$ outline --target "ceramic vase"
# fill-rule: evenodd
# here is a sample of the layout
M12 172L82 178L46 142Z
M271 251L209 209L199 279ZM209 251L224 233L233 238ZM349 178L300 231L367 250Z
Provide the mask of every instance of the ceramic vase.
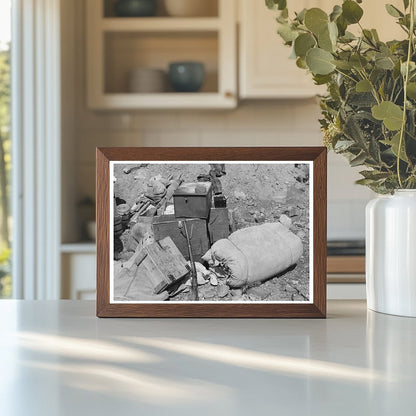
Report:
M366 278L367 304L369 309L388 314L412 317L416 317L416 190L397 190L394 195L380 196L369 202L366 208Z

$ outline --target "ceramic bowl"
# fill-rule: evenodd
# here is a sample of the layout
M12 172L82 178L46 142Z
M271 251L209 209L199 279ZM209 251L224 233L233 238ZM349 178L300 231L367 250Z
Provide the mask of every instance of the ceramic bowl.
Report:
M144 17L155 16L157 12L157 0L118 0L114 5L114 9L116 16L123 17Z
M161 93L167 91L167 75L165 71L160 69L144 68L138 68L129 72L128 81L128 91L132 93Z
M205 78L205 68L203 63L199 62L187 62L174 62L169 65L169 79L173 89L178 92L196 92L200 90L204 82Z
M165 0L165 5L166 11L169 16L176 17L187 17L210 16L217 16L218 14L217 10L218 6L217 0Z

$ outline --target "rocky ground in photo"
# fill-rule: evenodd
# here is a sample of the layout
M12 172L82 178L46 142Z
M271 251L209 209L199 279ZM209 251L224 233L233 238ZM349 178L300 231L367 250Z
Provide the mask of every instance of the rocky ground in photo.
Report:
M267 222L281 222L288 226L292 232L299 236L303 244L304 252L297 265L286 272L256 286L239 289L230 289L225 283L226 279L219 277L216 282L207 282L199 287L199 300L216 301L304 301L309 299L309 180L308 165L278 164L226 164L226 175L221 178L224 194L227 198L227 205L233 216L236 229L248 227ZM211 166L200 164L151 164L127 174L122 170L130 165L118 164L114 168L114 175L117 180L114 184L115 196L125 200L130 206L134 204L140 194L146 191L146 187L150 178L159 174L165 177L181 173L184 182L196 182L197 176L203 173L208 174ZM170 299L176 301L189 301L189 287ZM123 242L127 242L130 230L126 230L121 238Z

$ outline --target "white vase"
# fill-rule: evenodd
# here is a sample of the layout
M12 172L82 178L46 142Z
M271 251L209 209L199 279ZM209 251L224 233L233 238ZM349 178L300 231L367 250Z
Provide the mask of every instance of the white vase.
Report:
M396 315L416 317L416 190L397 190L394 195L378 197L369 202L366 208L366 273L367 305L369 309L379 312Z

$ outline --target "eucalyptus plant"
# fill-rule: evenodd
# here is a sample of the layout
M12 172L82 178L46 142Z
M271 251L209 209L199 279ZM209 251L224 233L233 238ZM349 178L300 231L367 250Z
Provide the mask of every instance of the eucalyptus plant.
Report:
M362 178L356 182L382 194L390 193L399 188L416 189L416 73L414 0L404 0L401 9L389 4L383 6L404 32L404 39L382 42L375 29L361 27L360 22L364 12L361 6L362 0L346 0L334 6L329 14L319 8L303 9L290 17L286 0L266 0L266 5L271 9L278 10L278 33L286 44L292 48L292 57L296 59L296 65L310 72L316 85L326 85L327 95L319 97L323 117L320 121L325 145L336 152L347 157L352 166L366 166L365 170L361 171ZM357 29L354 35L349 29L354 25Z

